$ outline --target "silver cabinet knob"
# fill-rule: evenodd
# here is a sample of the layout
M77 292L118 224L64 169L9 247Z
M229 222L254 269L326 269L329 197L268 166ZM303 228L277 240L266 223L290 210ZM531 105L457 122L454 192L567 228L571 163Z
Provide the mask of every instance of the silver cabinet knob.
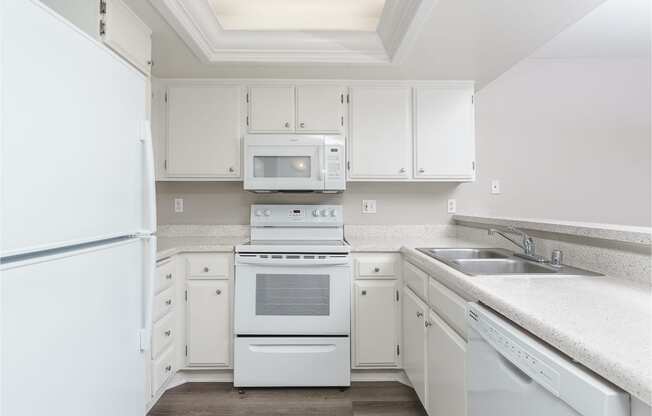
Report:
M167 372L170 372L172 368L172 367L173 366L169 365L165 367L165 371Z
M166 274L165 278L168 280L172 279L172 275L173 274L169 273L167 274Z
M287 128L291 127L290 126L290 123L289 122L285 122L284 126Z
M419 169L419 173L424 173L425 171L425 169L421 168Z
M418 318L423 317L423 313L418 311L417 310L416 315Z
M399 172L401 173L405 173L406 171L406 169L405 168L401 168Z
M219 289L217 289L216 292L217 295L219 295L223 292Z
M170 305L172 304L172 300L170 299L166 300L165 303L166 305Z
M380 268L378 267L376 267L372 270L376 273L380 272Z
M432 324L430 321L425 321L424 324L427 329L429 327L433 325Z
M236 170L232 167L229 167L228 171L231 173L232 173Z
M165 336L167 336L167 337L171 336L171 330L168 330L164 332Z
M299 124L300 128L304 128L305 127L305 123L303 122L302 122Z
M367 294L367 291L366 290L362 290L361 292L361 296L362 294L363 296Z
M209 268L208 267L204 267L203 270L205 272L209 272Z

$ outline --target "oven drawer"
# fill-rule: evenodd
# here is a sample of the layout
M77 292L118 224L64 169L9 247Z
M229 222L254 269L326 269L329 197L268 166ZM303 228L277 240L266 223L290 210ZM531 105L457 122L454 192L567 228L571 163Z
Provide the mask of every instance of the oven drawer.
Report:
M350 341L349 337L241 337L237 337L235 341L234 358L234 386L241 387L304 386L350 386Z

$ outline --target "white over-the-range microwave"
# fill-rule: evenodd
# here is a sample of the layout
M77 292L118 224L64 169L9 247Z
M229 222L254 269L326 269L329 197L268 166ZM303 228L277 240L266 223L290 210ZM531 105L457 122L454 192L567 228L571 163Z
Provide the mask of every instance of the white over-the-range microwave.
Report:
M258 134L244 136L244 189L255 192L340 192L346 189L345 167L345 141L343 136L335 135L299 135L281 134L271 135Z

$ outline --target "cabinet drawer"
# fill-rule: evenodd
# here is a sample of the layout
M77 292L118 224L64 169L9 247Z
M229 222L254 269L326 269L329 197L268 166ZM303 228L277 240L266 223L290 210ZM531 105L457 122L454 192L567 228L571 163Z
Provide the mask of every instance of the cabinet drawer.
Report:
M170 345L171 345L175 335L173 314L168 314L163 318L161 319L153 325L152 338L152 357L157 358L161 352L165 350Z
M375 257L375 258L356 259L357 265L358 276L362 278L383 278L381 277L395 278L397 270L396 261L392 258Z
M404 282L409 288L413 290L416 295L423 300L427 301L428 297L428 283L429 277L427 274L410 263L404 261Z
M174 301L174 287L169 287L169 288L160 293L155 296L153 304L153 309L152 322L156 322L170 311L172 310Z
M429 299L430 307L441 316L443 320L455 330L460 336L466 340L467 335L466 326L466 302L458 295L434 279L430 277L429 286Z
M152 380L153 392L157 392L170 377L175 373L176 369L174 363L174 348L170 347L166 352L153 362Z
M172 285L174 281L175 275L175 263L173 259L170 259L157 264L156 269L156 277L154 285L154 292L159 293Z
M186 255L186 262L188 277L190 279L227 279L230 275L231 255L205 254Z

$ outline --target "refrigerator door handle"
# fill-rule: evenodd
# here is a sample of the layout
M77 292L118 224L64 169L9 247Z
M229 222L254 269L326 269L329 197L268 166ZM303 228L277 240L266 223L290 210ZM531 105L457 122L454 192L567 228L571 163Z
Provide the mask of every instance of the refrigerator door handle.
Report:
M145 120L143 123L143 133L141 136L141 141L144 147L145 187L144 191L145 197L144 209L145 211L145 233L152 233L156 232L156 201L155 178L155 174L153 146L150 120Z
M146 247L144 258L145 267L143 281L143 306L141 328L139 332L140 352L150 351L152 327L152 316L154 292L154 283L156 276L156 264L157 242L157 237L153 235L144 235L139 237L143 240Z

